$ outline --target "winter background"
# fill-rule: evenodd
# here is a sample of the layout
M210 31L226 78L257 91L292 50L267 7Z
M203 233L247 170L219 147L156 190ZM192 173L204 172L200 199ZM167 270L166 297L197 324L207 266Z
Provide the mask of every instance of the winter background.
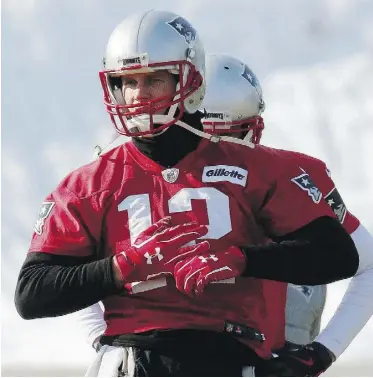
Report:
M94 144L107 142L114 132L104 109L98 75L107 39L114 27L130 12L156 7L174 11L188 18L201 34L207 50L235 55L248 63L261 81L267 106L265 114L266 128L262 142L267 145L297 150L321 158L327 162L339 189L350 209L373 233L373 176L371 167L373 136L373 1L353 0L217 0L205 1L138 0L134 2L114 0L2 0L2 237L1 302L2 332L1 345L2 375L81 375L95 353L85 341L73 314L58 318L27 321L21 319L14 308L13 297L17 274L26 254L34 223L42 200L68 172L92 159ZM373 323L372 319L326 376L373 375ZM348 281L331 284L323 322L324 327L341 300Z

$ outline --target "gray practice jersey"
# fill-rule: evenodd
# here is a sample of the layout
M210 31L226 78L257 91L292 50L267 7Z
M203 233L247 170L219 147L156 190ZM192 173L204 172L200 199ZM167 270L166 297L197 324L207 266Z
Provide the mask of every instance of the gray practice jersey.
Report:
M287 292L286 315L286 340L298 344L307 344L314 340L320 331L321 317L326 301L326 285L314 286L294 285L289 283Z

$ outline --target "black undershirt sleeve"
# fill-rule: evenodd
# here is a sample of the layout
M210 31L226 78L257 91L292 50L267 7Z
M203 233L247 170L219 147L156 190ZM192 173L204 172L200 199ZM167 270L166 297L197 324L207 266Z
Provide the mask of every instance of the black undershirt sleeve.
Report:
M15 303L18 313L25 319L60 316L85 308L101 300L110 295L125 291L116 287L112 267L112 257L96 261L74 257L56 255L38 252L33 252L28 255L20 271L15 293Z
M272 236L273 244L252 246L242 248L247 258L247 266L243 276L267 279L302 285L317 285L326 284L351 277L356 273L359 263L359 256L353 241L338 220L327 216L316 219L303 227L293 232L280 237Z
M353 276L357 271L359 260L355 246L351 238L337 221L331 218L323 217L290 234L277 238L272 238L276 241L271 244L245 247L243 250L247 257L247 268L242 276L247 276L301 284L315 285L328 283ZM93 304L111 295L124 293L124 289L117 288L112 269L112 257L96 261L90 261L86 259L37 252L33 252L28 255L21 269L18 279L15 295L15 304L20 315L26 319L60 316L77 311Z

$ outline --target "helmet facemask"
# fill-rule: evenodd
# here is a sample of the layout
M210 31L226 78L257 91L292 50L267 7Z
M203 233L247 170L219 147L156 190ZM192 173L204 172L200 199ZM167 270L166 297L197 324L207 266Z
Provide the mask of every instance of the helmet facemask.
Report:
M117 132L130 137L137 137L157 135L175 123L180 122L185 112L193 114L199 109L205 93L205 55L203 45L197 32L187 20L172 12L154 9L148 11L135 13L125 18L112 32L107 43L104 61L104 68L99 74L104 94L104 101L106 109ZM175 92L165 91L154 91L150 97L146 96L131 97L131 93L122 90L123 86L116 80L122 76L153 73L159 71L165 71L177 77Z
M232 136L249 141L255 144L259 144L264 126L264 120L260 115L251 117L246 119L232 120L231 115L227 112L216 112L210 113L205 110L204 112L204 116L201 121L205 132L214 135L223 135Z
M118 133L132 137L158 135L163 132L169 127L181 119L185 111L189 112L187 108L188 101L194 101L188 98L195 93L201 86L203 80L201 75L190 61L186 60L182 61L160 62L150 64L148 63L135 65L131 64L125 65L117 70L103 70L99 74L104 94L104 102L113 124ZM135 104L126 104L122 92L122 83L121 76L134 74L155 72L160 70L167 71L177 78L176 90L171 101L167 95L150 100L138 102ZM143 56L147 54L142 54L140 59L144 60Z

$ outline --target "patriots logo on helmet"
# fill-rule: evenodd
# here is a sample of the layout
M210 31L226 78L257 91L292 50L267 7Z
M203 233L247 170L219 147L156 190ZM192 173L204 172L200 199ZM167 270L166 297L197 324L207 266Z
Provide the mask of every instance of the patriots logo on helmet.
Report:
M259 82L257 78L253 72L250 69L247 65L244 65L244 70L242 74L242 75L252 86L256 88L259 86Z
M314 203L318 204L320 201L322 197L322 193L314 183L310 177L308 173L307 174L304 170L302 171L305 172L298 176L291 179L291 181L297 185L298 187L307 192L307 193L312 199Z
M171 21L167 22L168 26L169 25L182 36L184 37L186 42L189 44L196 39L196 30L191 26L187 20L181 17L177 17Z
M262 93L259 81L256 76L247 65L244 65L244 69L242 74L240 75L244 78L254 87L258 95L259 99L260 102L259 107L260 112L263 112L265 109L265 105L264 101L262 97Z

